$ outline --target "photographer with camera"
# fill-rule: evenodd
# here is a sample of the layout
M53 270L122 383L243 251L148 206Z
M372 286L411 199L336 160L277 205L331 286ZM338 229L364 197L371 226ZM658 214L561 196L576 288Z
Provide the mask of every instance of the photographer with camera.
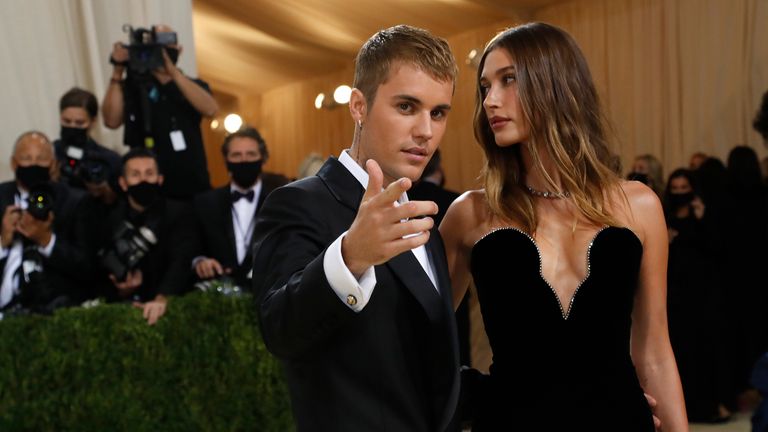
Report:
M114 151L100 145L90 136L90 131L95 122L98 111L98 103L96 97L88 91L75 87L68 91L61 97L59 105L61 129L60 138L54 142L55 155L60 167L60 180L73 187L87 190L90 194L95 196L114 195L117 175L120 167L120 156Z
M249 275L252 267L251 248L256 216L266 198L272 190L288 183L288 179L281 175L262 172L262 167L269 155L265 141L255 128L247 128L227 136L221 147L231 179L230 184L204 193L194 198L194 211L197 222L197 256L192 263L196 276L201 280L218 280L223 283L230 279L237 287L250 291L251 283Z
M161 169L166 174L163 189L166 196L177 199L190 200L196 194L211 188L200 127L202 116L214 116L218 108L206 82L188 77L175 65L183 48L177 43L175 31L165 25L158 25L149 30L141 28L135 30L129 27L131 43L127 46L120 42L114 44L110 59L114 66L112 75L102 107L105 125L113 129L125 124L124 143L132 148L143 147L154 151Z
M187 203L164 198L160 191L165 178L159 169L156 157L150 150L139 147L131 149L124 157L122 173L118 180L125 196L120 198L99 225L93 227L92 234L98 241L97 255L101 270L100 279L103 293L109 301L132 301L135 306L143 309L143 315L151 326L166 312L167 296L183 293L190 288L189 267L194 239L193 224Z
M87 296L83 289L83 277L91 271L85 250L77 241L74 223L78 213L83 193L51 179L57 175L53 147L47 137L40 132L32 131L23 134L16 140L11 161L16 180L0 183L0 206L3 210L2 226L0 238L0 309L4 312L21 309L39 312L48 312L58 307L77 304Z

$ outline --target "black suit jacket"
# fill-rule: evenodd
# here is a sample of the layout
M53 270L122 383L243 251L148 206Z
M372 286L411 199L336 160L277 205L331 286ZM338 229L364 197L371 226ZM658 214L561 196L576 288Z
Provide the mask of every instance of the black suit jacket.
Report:
M54 206L52 210L54 215L53 230L56 240L50 256L43 258L43 266L44 282L33 287L29 286L21 291L18 298L14 302L20 302L22 306L35 310L45 310L54 306L62 306L75 304L85 299L87 276L91 269L85 246L76 234L75 222L79 215L84 192L69 187L61 183L52 183L54 199ZM14 205L18 189L15 181L0 182L0 211L4 211L7 206ZM0 261L0 275L4 274L7 257ZM56 299L56 305L50 303Z
M246 277L252 268L252 258L251 247L253 243L253 236L247 248L247 253L241 265L237 260L235 232L232 221L232 205L230 189L230 184L201 194L194 199L194 211L197 224L195 250L195 256L203 256L216 259L223 267L232 269L231 275L239 286L250 289L251 283ZM261 178L262 183L260 195L256 198L257 202L256 211L253 216L255 218L266 198L273 190L288 183L288 179L281 175L266 173L262 173Z
M257 219L254 250L254 285L262 333L268 349L281 359L285 367L298 431L443 431L447 429L456 404L458 393L458 369L456 331L451 304L451 290L442 242L438 233L433 230L427 249L433 263L440 290L439 295L412 252L408 251L375 268L377 282L371 298L363 310L357 314L339 299L328 283L323 266L326 248L350 226L356 214L364 189L346 168L334 158L330 158L316 175L275 190L266 201Z

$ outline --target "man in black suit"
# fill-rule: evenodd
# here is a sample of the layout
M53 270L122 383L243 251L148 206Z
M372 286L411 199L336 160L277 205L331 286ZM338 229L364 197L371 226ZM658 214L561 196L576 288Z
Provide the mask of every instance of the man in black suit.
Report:
M4 209L0 250L0 310L6 311L16 308L21 308L47 312L57 307L75 304L84 299L82 279L89 271L89 262L84 250L76 242L74 222L83 193L51 180L57 173L53 147L47 137L39 132L33 131L22 134L16 141L11 160L11 165L15 173L15 180L0 184L0 208Z
M252 269L252 258L251 249L256 215L261 208L266 197L276 188L288 183L288 179L281 175L262 172L262 167L269 157L266 143L255 128L247 128L226 136L222 146L222 150L232 182L226 186L209 191L197 196L194 201L194 209L197 222L197 255L192 264L196 275L200 279L209 279L223 276L230 277L237 286L250 290L251 286L250 274Z
M443 137L455 80L457 66L446 42L423 30L403 25L380 31L365 43L357 56L354 86L349 105L356 127L351 148L343 151L338 159L330 157L316 175L279 188L268 197L257 219L254 247L254 286L261 329L267 347L285 366L298 431L447 431L458 399L459 374L457 346L449 277L441 239L431 218L438 210L434 202L408 200L406 190L416 181Z

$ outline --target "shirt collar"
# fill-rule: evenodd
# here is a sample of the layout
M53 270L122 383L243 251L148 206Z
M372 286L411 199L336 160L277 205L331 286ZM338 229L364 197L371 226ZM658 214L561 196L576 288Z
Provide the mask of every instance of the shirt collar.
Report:
M364 189L367 187L369 177L367 173L349 154L348 149L344 149L341 153L338 159L341 164L354 176ZM409 201L407 194L404 192L397 201L401 204ZM388 185L384 185L385 188Z

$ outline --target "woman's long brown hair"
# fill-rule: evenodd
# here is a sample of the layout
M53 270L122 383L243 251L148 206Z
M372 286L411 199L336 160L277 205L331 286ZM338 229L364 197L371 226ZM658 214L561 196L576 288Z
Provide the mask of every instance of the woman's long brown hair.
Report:
M530 23L508 29L494 37L487 45L478 67L477 94L474 119L475 136L485 152L486 162L482 174L490 208L495 216L518 223L532 235L538 226L533 197L525 189L525 174L521 156L521 145L526 145L534 163L544 176L550 190L561 190L542 164L540 152L545 150L558 171L563 190L567 192L582 215L594 224L617 225L606 206L606 189L619 187L619 177L609 168L611 155L606 136L607 125L601 110L598 96L584 56L571 36L559 28L543 23ZM527 142L505 147L497 146L483 104L485 94L479 83L487 54L496 49L508 50L515 62L517 85L522 111L530 127L530 136Z

